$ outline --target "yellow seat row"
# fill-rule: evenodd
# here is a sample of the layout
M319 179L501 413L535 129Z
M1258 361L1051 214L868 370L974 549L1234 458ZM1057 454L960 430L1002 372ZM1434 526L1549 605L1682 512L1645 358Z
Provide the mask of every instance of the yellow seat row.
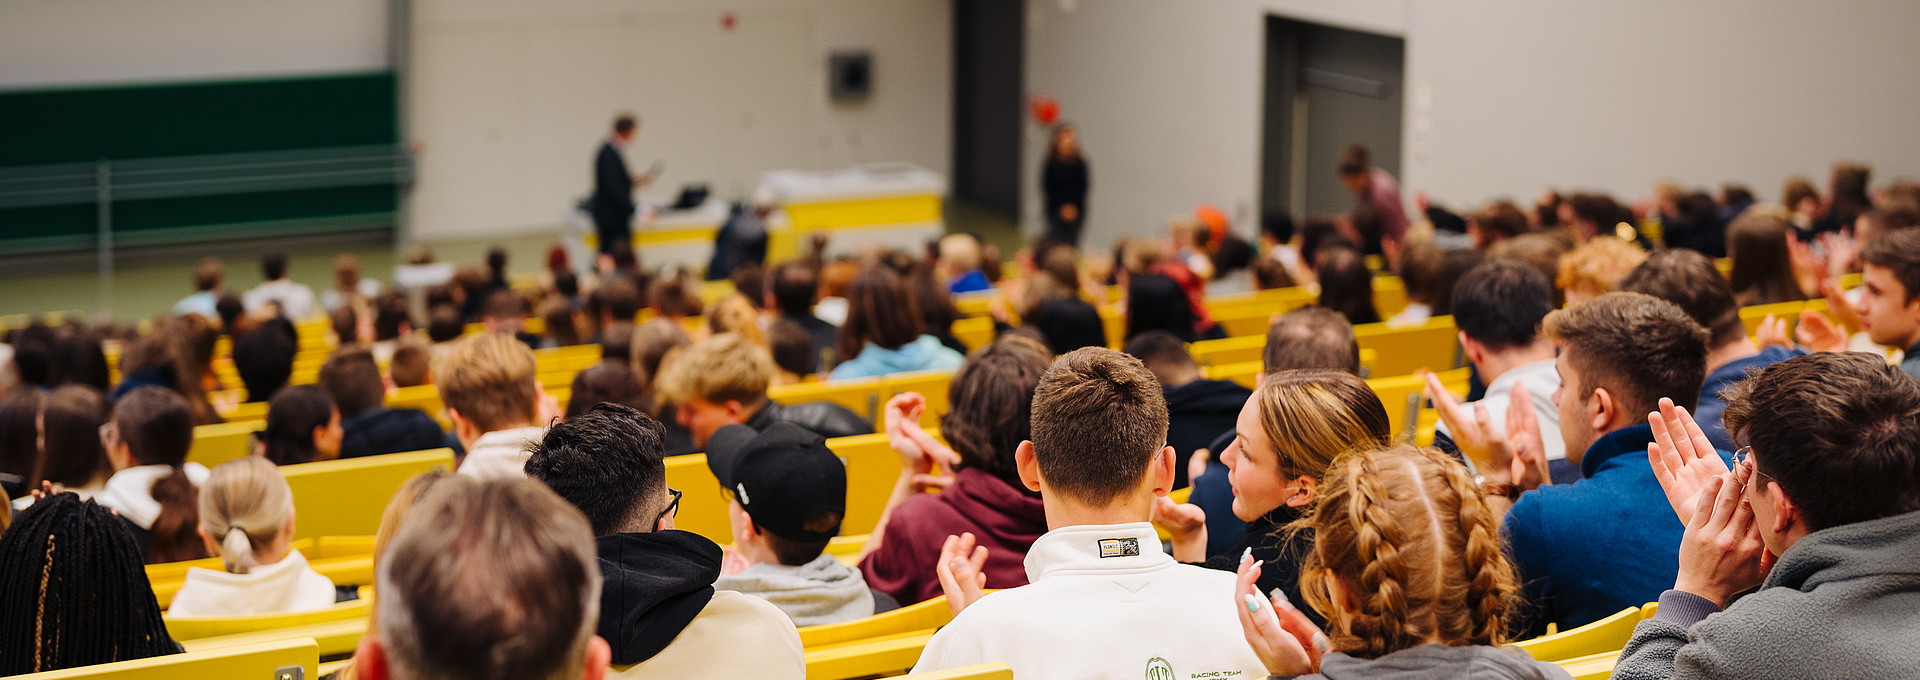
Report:
M870 534L875 528L900 472L901 462L883 433L830 439L827 446L846 464L848 494L846 511L841 530L843 535ZM730 500L708 468L705 453L669 457L665 461L667 486L682 492L676 523L677 528L695 533L721 544L732 543L731 530L727 513Z
M872 422L877 430L882 428L881 409L892 397L905 392L918 392L924 396L927 403L922 419L923 426L934 427L947 409L948 386L955 372L950 370L900 373L887 376L822 382L807 382L771 387L768 396L775 402L787 405L820 401L841 405Z

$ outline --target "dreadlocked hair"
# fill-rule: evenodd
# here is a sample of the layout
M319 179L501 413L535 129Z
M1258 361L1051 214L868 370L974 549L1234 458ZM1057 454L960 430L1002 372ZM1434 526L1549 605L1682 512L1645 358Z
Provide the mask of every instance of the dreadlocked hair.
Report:
M1516 602L1518 587L1514 570L1500 547L1496 518L1466 468L1433 448L1399 446L1350 454L1332 463L1317 504L1305 522L1315 530L1318 542L1302 568L1301 589L1308 604L1328 617L1332 648L1359 658L1373 658L1434 641L1447 646L1498 645L1505 643L1505 618Z
M167 633L134 538L121 520L91 501L82 501L75 494L63 493L43 498L17 516L13 526L0 536L0 622L0 676L38 672L180 653L181 649Z

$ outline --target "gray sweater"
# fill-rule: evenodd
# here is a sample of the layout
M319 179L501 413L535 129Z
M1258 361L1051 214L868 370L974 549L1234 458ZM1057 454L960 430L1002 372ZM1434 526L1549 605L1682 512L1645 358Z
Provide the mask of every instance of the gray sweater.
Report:
M1447 647L1435 643L1397 651L1375 659L1363 659L1336 652L1324 656L1319 674L1300 676L1300 680L1412 680L1434 678L1477 680L1570 680L1569 673L1555 664L1536 661L1520 649L1485 646ZM1284 680L1285 676L1268 676Z
M1615 668L1613 680L1689 678L1920 678L1920 511L1825 529L1806 536L1781 556L1759 591L1740 599L1723 612L1703 598L1674 590L1662 595L1657 617L1640 623Z
M737 574L720 576L714 584L715 589L736 591L766 599L784 612L800 627L833 623L865 617L874 614L874 599L859 571L843 564L830 554L823 554L802 567L763 563L755 564Z

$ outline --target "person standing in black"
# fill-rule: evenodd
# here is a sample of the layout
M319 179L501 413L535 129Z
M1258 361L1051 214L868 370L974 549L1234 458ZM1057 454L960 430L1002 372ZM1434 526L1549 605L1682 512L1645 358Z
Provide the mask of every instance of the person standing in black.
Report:
M1070 124L1063 123L1054 129L1042 175L1042 190L1048 228L1047 237L1078 247L1085 216L1085 201L1090 182L1087 165L1078 148L1076 132Z
M600 253L613 253L614 244L631 241L631 221L636 209L632 197L633 189L651 182L651 173L635 177L628 172L622 151L637 132L637 120L633 115L623 114L615 119L612 136L599 148L594 167L595 186L591 201L591 214L594 220Z

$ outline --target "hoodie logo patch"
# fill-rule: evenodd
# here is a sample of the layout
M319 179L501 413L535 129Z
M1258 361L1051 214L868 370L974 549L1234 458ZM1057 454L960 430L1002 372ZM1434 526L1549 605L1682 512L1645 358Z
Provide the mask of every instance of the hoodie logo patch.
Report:
M1139 540L1135 538L1111 538L1098 540L1099 554L1101 558L1140 556Z
M1149 660L1144 674L1145 680L1174 680L1175 676L1169 662L1162 658L1156 657ZM1135 539L1125 539L1130 541Z

